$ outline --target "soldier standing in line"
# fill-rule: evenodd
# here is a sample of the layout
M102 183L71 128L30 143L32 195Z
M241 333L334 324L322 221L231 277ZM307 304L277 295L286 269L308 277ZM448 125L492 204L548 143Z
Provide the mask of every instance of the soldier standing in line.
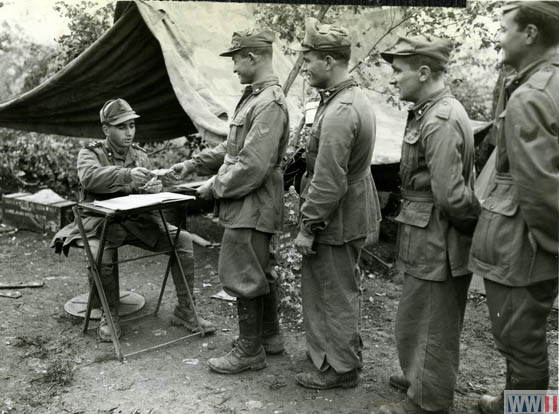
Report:
M375 138L375 117L369 101L357 83L349 76L348 67L351 51L351 39L347 29L333 25L323 25L311 17L306 23L305 39L299 49L303 54L303 70L311 86L320 90L321 99L306 148L307 170L301 185L300 230L294 243L303 254L302 273L302 301L308 356L318 371L297 374L296 381L304 387L318 389L355 387L358 383L362 342L360 332L361 298L361 275L358 265L360 250L366 239L371 243L378 239L380 208L370 168Z
M389 384L407 392L410 402L399 406L381 406L381 413L419 413L428 412L447 413L452 405L459 360L460 338L471 274L467 267L471 238L479 213L479 203L474 194L474 139L469 119L464 108L452 95L444 83L443 75L452 47L450 40L401 37L392 48L380 55L392 65L393 75L390 83L399 90L400 99L414 104L409 113L404 138L400 168L402 205L396 220L399 224L397 243L399 268L404 271L404 282L395 324L395 337L399 360L404 375L392 375Z
M184 177L195 171L200 174L216 174L199 189L197 194L204 199L216 198L218 204L220 224L225 227L219 258L218 271L223 288L228 294L237 297L239 336L234 342L232 351L222 357L209 359L208 364L212 370L225 374L234 374L242 371L263 369L266 365L266 354L276 354L284 352L284 341L280 331L277 312L278 300L269 249L272 234L281 230L283 223L283 175L281 164L289 138L289 120L285 98L272 65L274 33L268 30L249 29L233 34L231 48L220 55L233 58L234 71L239 77L241 84L247 85L235 111L227 140L214 148L203 151L191 159L172 167L178 175Z
M106 139L89 144L79 151L77 163L77 169L80 186L80 202L90 202L112 198L134 193L155 193L161 191L161 181L150 181L150 160L142 148L133 143L135 135L135 119L140 117L124 99L108 100L100 111L100 118ZM111 222L107 229L107 237L99 273L115 325L116 335L120 337L121 332L117 309L119 303L118 290L113 274L113 270L116 253L118 247L128 244L152 251L161 251L169 248L169 243L163 223L157 215L146 213L129 216L118 222ZM199 331L199 326L207 333L215 332L214 325L199 316L197 321L193 307L191 306L187 288L178 264L174 261L171 271L178 301L171 322L185 326L191 332ZM187 232L181 231L176 247L192 296L194 285L194 258L192 238ZM76 223L72 223L59 231L53 238L53 244L58 254L63 250L66 255L71 245L80 243L81 237ZM93 256L96 257L99 247L103 219L95 216L88 216L83 219L85 229ZM103 314L98 331L101 341L111 341L111 327ZM174 233L177 227L169 226L170 232Z
M482 213L474 234L470 263L470 270L484 278L487 302L496 347L506 359L506 390L547 390L549 383L549 366L546 336L546 323L558 291L559 169L559 1L516 1L505 4L501 21L501 33L502 62L514 68L517 72L508 79L502 92L496 114L496 147L495 176L482 203ZM497 396L484 395L478 402L483 413L502 413L504 408L503 392Z

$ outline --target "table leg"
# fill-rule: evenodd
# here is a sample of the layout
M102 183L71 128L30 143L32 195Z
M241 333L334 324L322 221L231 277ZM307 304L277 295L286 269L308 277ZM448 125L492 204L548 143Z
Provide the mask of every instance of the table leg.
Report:
M106 235L107 218L104 219L103 227L99 249L97 257L98 261L96 261L93 257L81 217L77 205L73 209L76 220L81 234L85 252L89 263L88 270L91 276L94 281L105 316L107 319L112 332L112 339L116 354L119 361L123 361L123 355L116 332L115 326L98 271L98 265L102 257ZM90 305L91 307L90 299L88 299L88 311L86 314L86 321L89 322L89 313L91 310Z
M181 215L177 228L177 230L174 241L170 234L168 227L167 222L162 209L159 209L159 211L171 249L171 252L168 263L167 270L168 272L171 264L172 264L172 260L176 260L180 271L181 276L185 284L190 303L196 319L201 336L203 337L205 333L199 321L197 309L193 297L193 292L191 292L183 268L176 249L176 244L178 241L180 234L181 228L184 223L184 215ZM168 273L164 276L167 277Z

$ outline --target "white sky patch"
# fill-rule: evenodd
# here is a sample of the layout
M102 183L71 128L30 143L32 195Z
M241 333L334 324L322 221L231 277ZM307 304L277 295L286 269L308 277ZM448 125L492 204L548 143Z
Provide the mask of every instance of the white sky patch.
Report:
M66 19L62 17L53 8L57 0L0 0L0 22L6 21L13 25L17 25L21 27L26 36L37 43L51 45L56 44L55 39L64 34L69 33L67 25ZM94 0L97 5L102 6L110 2L110 0ZM69 4L79 4L80 0L65 0Z

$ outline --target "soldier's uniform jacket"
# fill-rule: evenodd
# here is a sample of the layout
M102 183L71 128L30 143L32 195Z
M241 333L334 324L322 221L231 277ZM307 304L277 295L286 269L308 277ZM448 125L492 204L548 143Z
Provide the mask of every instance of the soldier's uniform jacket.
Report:
M111 198L139 192L133 184L130 174L131 168L140 167L150 169L150 162L146 153L143 149L135 144L130 146L125 156L119 154L107 139L103 141L93 142L80 150L77 162L77 171L80 184L80 202L89 202ZM109 241L117 243L126 237L125 231L130 232L150 245L154 245L160 236L160 218L151 213L133 215L119 222L119 225L110 225L107 237ZM70 245L81 238L77 224L73 223L61 229L54 237L53 242L58 253L62 249L66 254ZM85 231L88 237L100 237L102 218L91 216L83 217Z
M375 120L373 111L365 95L352 78L330 89L321 91L321 99L307 145L307 171L302 181L300 230L308 236L315 235L315 242L332 245L341 245L350 241L367 237L369 242L377 241L380 218L380 207L370 168L375 136Z
M400 172L402 181L402 206L396 220L400 223L398 233L398 266L405 272L423 280L444 281L449 275L458 276L469 274L467 267L471 237L479 212L479 204L474 194L474 139L469 119L463 107L447 88L422 102L418 103L410 110L403 143Z
M212 149L196 155L191 159L199 174L213 174L217 171L213 187L213 195L218 201L220 223L227 228L251 228L262 232L273 233L281 230L283 223L283 175L281 163L289 138L289 121L285 97L276 76L270 76L260 82L247 86L236 108L227 140Z
M555 55L551 58L543 59L533 63L508 80L502 93L495 123L496 133L496 171L494 181L490 183L486 199L482 201L482 213L474 234L470 265L472 271L498 283L510 286L528 286L544 280L558 278L559 182L559 57Z

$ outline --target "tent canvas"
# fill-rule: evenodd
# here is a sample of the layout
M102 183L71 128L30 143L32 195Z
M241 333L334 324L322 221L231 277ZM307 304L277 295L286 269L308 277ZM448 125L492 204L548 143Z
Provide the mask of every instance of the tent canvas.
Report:
M134 0L117 2L114 25L82 54L47 81L29 92L0 104L0 126L23 130L77 137L103 138L98 111L106 100L117 97L126 98L140 115L136 138L138 142L161 141L198 132L211 143L225 139L228 131L227 119L232 113L242 90L229 58L219 57L219 53L229 48L231 32L255 25L253 4L205 2L175 2ZM399 163L401 142L406 120L406 113L386 104L383 95L370 96L377 119L377 138L372 164ZM292 126L296 125L303 114L303 86L300 76L287 96ZM287 78L296 56L285 56L280 49L281 42L275 42L274 69L282 83ZM383 10L372 7L361 19L382 19ZM359 43L367 44L371 40L365 38L355 22L350 26ZM356 46L353 61L359 60L366 51Z

